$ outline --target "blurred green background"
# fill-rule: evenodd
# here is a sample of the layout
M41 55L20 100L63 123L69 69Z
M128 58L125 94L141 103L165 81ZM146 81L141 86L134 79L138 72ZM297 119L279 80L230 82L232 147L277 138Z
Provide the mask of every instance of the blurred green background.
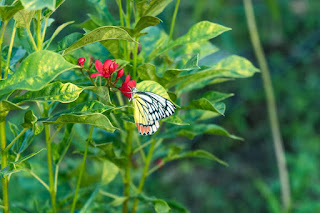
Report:
M182 141L184 146L189 146L193 149L202 148L214 154L229 163L229 167L225 167L219 164L204 160L194 159L178 161L167 164L147 180L146 191L153 195L179 201L189 208L191 212L209 213L214 212L277 212L277 208L280 204L280 190L278 173L268 119L264 92L260 73L254 77L215 85L212 89L223 92L236 93L234 97L228 99L225 117L216 118L211 122L221 124L232 133L244 138L243 142L236 141L226 138L212 135L196 137L191 141ZM319 103L320 79L319 71L320 61L320 1L316 0L253 0L259 33L270 68L272 77L288 164L293 204L293 212L320 212L320 170L318 162L320 155L320 122ZM214 63L215 58L230 54L237 54L245 57L251 61L258 67L253 51L249 35L242 0L205 0L191 1L181 0L174 37L184 34L193 25L202 20L208 20L232 28L232 30L211 41L222 50L205 58L199 65ZM87 14L92 12L94 6L91 2L83 0L67 0L53 16L55 20L50 29L49 36L60 24L73 20L79 25L88 18ZM164 21L161 25L168 32L175 3L171 3L169 7L158 17ZM118 10L114 1L107 1L110 10L114 17L118 18ZM63 32L69 34L73 31L80 31L78 27L70 28ZM63 33L56 40L64 37Z

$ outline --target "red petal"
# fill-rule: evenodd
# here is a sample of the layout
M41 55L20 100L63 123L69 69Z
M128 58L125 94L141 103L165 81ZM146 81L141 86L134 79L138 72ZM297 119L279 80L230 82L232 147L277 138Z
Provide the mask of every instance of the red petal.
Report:
M131 76L128 74L124 82L125 84L129 84L128 83L130 80Z
M122 69L118 70L116 79L117 78L123 77L122 76L124 73L124 71L125 70Z
M103 69L103 67L102 62L101 62L98 60L95 61L95 66L98 72L101 73L102 73Z
M100 73L94 73L89 76L92 78L99 76L102 76L102 74Z
M136 87L136 83L135 80L132 80L128 82L128 86L132 89L134 87Z
M113 63L115 63L110 59L108 59L104 61L103 68L105 71L109 72L110 65Z
M112 73L118 68L119 64L113 63L110 65L110 73Z

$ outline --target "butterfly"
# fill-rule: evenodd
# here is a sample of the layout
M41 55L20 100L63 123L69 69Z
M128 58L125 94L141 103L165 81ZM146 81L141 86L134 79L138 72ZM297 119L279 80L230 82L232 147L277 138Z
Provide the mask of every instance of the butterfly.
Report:
M138 91L134 86L132 89L132 95L131 99L133 103L134 111L134 118L136 126L140 135L151 135L155 133L158 129L160 125L159 120L163 119L172 115L173 115L176 109L175 105L167 99L159 95L152 92L144 91Z

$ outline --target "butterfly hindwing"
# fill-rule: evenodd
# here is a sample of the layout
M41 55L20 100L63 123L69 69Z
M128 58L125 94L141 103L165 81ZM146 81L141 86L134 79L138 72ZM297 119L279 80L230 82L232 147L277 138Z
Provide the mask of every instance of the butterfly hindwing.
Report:
M145 135L150 135L155 133L158 129L160 125L158 121L172 115L175 111L176 107L172 102L165 98L161 96L151 92L143 91L140 92L135 89L133 93L132 97L134 108L134 117L136 125L140 134Z

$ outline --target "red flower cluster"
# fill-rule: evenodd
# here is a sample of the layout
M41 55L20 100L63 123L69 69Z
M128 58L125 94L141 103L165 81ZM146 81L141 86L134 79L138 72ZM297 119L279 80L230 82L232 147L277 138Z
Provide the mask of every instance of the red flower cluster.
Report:
M123 82L121 87L119 87L119 89L122 93L124 95L130 99L131 99L132 95L132 91L133 87L136 87L136 81L134 80L130 80L131 76L129 75L127 75L127 76L124 82Z
M96 76L101 76L107 78L111 77L114 72L115 72L119 65L120 64L116 64L115 61L113 61L111 59L105 60L103 64L102 63L102 62L98 60L95 61L95 66L98 72L99 73L94 73L90 75L91 78L98 77ZM117 79L119 79L123 74L123 69L119 69L117 75Z

